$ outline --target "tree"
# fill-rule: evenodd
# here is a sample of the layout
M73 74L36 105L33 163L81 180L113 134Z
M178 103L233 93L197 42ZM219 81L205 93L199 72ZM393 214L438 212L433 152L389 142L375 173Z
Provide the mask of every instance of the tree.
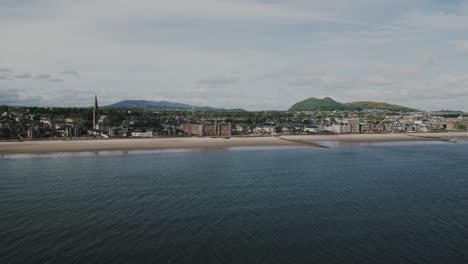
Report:
M155 119L151 119L149 122L149 126L153 128L160 128L161 126L160 122L158 121L160 120Z
M108 120L109 124L116 126L122 124L122 121L125 120L125 116L123 112L118 110L111 109L106 113L107 115Z
M86 130L90 128L91 128L92 124L87 120L83 118L78 118L73 120L73 124L81 129Z
M6 112L10 111L9 110L9 107L6 105L1 105L0 108L0 114Z

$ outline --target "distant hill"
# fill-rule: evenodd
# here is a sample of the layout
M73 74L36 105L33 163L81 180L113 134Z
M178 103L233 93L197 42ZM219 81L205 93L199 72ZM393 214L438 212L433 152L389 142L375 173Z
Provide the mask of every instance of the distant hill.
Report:
M376 102L366 101L346 103L340 103L328 97L322 98L324 99L311 98L304 100L293 105L288 111L329 111L364 110L371 109L392 111L403 112L413 112L418 110L402 106L389 104L380 102Z
M342 110L346 110L346 108L343 104L339 103L328 97L321 99L314 98L310 98L297 103L292 106L289 110L290 111L327 111Z
M126 109L134 109L157 110L161 110L184 111L188 111L194 109L197 111L208 111L229 112L243 112L246 110L240 109L232 109L216 108L205 106L194 106L186 104L176 103L165 101L158 101L136 100L125 100L106 106L103 108Z
M381 102L364 101L360 101L358 102L345 103L344 105L349 108L360 109L374 109L391 111L400 112L414 112L418 110L402 106L385 103Z

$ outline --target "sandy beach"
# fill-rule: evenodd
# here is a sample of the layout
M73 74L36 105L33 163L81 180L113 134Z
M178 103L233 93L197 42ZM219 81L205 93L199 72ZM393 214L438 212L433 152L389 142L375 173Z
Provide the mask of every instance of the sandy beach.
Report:
M468 132L453 132L451 133L423 133L401 134L359 134L337 135L306 135L271 137L233 137L229 139L217 138L197 138L193 137L171 138L124 139L92 140L55 140L12 142L0 142L0 154L32 154L64 152L113 151L126 150L146 150L169 149L203 149L239 147L274 146L291 146L320 147L320 142L330 141L364 143L371 142L387 142L410 141L433 141L442 140L446 138L468 138Z
M27 154L61 152L105 151L134 150L180 149L191 149L196 148L200 149L209 148L220 148L258 146L302 146L302 143L292 142L273 137L250 137L246 138L234 137L229 139L217 138L208 138L183 137L179 138L162 138L120 139L96 140L55 140L35 141L13 142L0 142L0 154Z

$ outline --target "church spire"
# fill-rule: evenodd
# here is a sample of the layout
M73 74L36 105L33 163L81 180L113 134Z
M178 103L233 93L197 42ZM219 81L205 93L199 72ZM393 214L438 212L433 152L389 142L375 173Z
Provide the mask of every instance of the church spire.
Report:
M95 93L95 100L94 109L96 110L96 114L98 111L98 105L97 96Z
M98 109L98 105L97 96L95 93L95 101L93 111L93 129L97 130L97 123Z

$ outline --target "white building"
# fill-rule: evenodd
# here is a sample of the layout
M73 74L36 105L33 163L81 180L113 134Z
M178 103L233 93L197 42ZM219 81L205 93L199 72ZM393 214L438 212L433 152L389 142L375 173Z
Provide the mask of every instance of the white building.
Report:
M132 132L132 137L137 137L144 138L153 137L153 132L151 131L148 131L144 132Z
M312 133L318 133L320 132L320 128L316 126L306 126L303 131L305 132Z
M254 132L257 134L276 134L276 128L275 126L271 126L265 125L267 126L259 126L255 127Z

